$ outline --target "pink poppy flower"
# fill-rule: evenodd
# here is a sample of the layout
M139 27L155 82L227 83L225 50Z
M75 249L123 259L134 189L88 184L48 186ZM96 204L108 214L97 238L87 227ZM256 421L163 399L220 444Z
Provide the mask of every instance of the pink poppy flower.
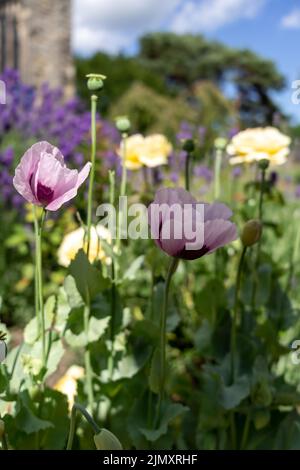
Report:
M67 168L64 162L64 158L60 150L46 141L42 141L35 144L26 151L15 171L15 175L13 181L14 186L19 193L29 202L39 206L43 206L46 210L55 211L59 209L62 205L76 196L79 188L89 175L91 163L87 163L81 171L73 170Z
M164 188L157 191L154 201L150 205L148 209L148 219L152 235L157 245L170 256L188 260L193 260L213 252L219 248L233 241L237 238L237 232L236 225L229 220L232 215L232 211L225 205L217 202L212 204L202 203L198 203L189 192L181 188L176 189ZM201 234L198 240L197 234ZM192 242L194 248L190 248Z

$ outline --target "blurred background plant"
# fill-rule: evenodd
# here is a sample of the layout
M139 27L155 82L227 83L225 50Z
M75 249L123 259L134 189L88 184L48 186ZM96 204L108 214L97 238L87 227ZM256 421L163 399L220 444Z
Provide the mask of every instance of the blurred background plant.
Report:
M59 90L53 77L45 84L29 85L21 79L22 72L7 67L0 77L7 86L7 104L0 107L0 209L2 225L0 235L0 298L1 331L7 331L10 350L7 364L0 369L0 416L6 413L5 424L13 448L65 448L69 422L68 413L75 400L86 403L82 354L87 347L91 353L97 418L116 434L125 448L232 448L230 424L231 414L235 414L239 448L300 448L299 391L299 368L290 361L290 343L300 335L299 248L299 207L300 190L299 147L300 129L278 104L275 94L285 89L285 78L275 64L250 50L234 48L203 36L163 32L147 34L141 38L133 54L110 54L99 51L89 57L75 57L76 91L67 99L63 79ZM158 335L158 321L168 260L149 240L124 241L118 267L124 275L113 291L99 284L92 302L88 339L83 336L83 298L78 289L83 274L76 264L67 269L77 250L84 245L82 221L86 219L86 194L82 194L61 212L45 221L43 248L47 326L54 336L54 345L49 368L45 395L40 394L39 355L34 321L33 288L34 270L32 256L34 239L31 210L14 190L12 183L14 169L26 149L37 140L48 140L60 148L69 166L78 168L89 159L90 134L89 95L84 77L93 70L108 76L100 98L97 119L97 139L95 204L109 201L109 170L115 170L117 194L121 177L120 136L114 124L116 116L127 115L131 123L130 134L164 134L170 143L162 165L153 167L133 148L131 157L139 162L136 169L128 170L127 190L129 201L149 203L160 186L184 187L187 152L183 149L185 141L192 139L195 147L190 160L190 191L197 199L212 202L215 195L233 209L235 223L241 228L250 219L257 218L262 187L260 170L255 163L231 166L226 144L243 128L274 125L293 139L286 165L270 167L263 182L264 227L259 256L259 266L254 265L255 249L247 251L238 307L237 360L239 375L235 384L229 381L229 341L237 265L242 246L239 240L209 256L191 263L180 263L174 278L167 326L169 375L167 379L168 400L163 404L164 418L159 429L153 429L152 419L157 387L151 359ZM74 448L94 448L92 434L82 422L74 441ZM91 259L107 273L110 269L113 252L102 256ZM116 334L113 342L108 328L112 306L116 309ZM114 352L115 369L112 373L106 365L112 348ZM43 413L36 407L46 397ZM57 77L62 72L53 60ZM55 6L50 2L49 16Z

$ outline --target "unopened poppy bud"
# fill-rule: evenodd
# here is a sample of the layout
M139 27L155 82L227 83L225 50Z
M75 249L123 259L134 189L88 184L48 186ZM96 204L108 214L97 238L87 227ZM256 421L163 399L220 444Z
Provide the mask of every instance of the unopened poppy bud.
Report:
M122 133L128 133L130 129L131 125L129 118L126 116L120 116L115 119L117 129Z
M103 88L104 84L104 80L106 79L106 76L99 74L90 74L86 75L87 79L88 77L87 86L90 91L99 91Z
M123 448L120 442L115 435L106 429L102 429L98 434L94 435L94 440L97 450L123 450Z
M4 435L5 431L5 424L3 420L1 418L0 421L0 438L1 440Z
M258 242L261 237L262 231L262 225L260 221L256 220L252 219L254 220L249 220L244 226L241 236L241 240L244 246L249 247L253 245Z
M195 148L195 145L193 140L191 139L186 139L183 144L183 150L189 153L193 152Z
M222 137L219 137L215 139L214 144L215 148L219 150L224 150L227 145L227 139L226 139Z
M269 163L270 163L268 159L263 159L259 161L258 164L258 165L261 170L265 170L269 167Z

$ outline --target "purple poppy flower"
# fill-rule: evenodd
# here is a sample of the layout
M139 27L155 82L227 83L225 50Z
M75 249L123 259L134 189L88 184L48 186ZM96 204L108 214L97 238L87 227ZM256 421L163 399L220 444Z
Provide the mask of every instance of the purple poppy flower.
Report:
M167 187L157 191L154 201L150 205L148 209L148 219L152 236L158 246L169 255L178 258L190 260L194 260L212 252L237 238L237 230L235 224L229 220L232 215L232 211L225 205L221 203L215 203L211 204L203 203L197 203L190 193L181 188L173 189Z
M66 202L75 197L78 189L88 176L91 166L91 162L87 163L81 171L71 170L66 167L63 156L59 149L53 146L47 142L43 141L35 144L25 153L15 171L13 183L17 191L28 201L36 205L42 206L51 211L56 211Z

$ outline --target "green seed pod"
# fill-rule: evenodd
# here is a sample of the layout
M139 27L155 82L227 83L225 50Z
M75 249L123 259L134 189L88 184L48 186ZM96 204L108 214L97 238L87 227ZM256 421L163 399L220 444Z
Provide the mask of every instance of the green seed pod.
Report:
M184 151L188 152L189 153L193 152L195 149L195 145L193 140L191 139L186 139L184 142L182 147Z
M88 74L86 77L88 78L87 85L88 89L91 91L99 91L103 88L104 84L104 80L106 79L106 76L98 74Z
M227 144L227 139L220 137L219 137L215 139L214 144L215 148L219 150L224 150Z
M5 431L5 424L3 420L1 418L0 421L0 438L1 440L4 435Z
M129 118L126 116L120 116L115 119L116 126L118 130L122 133L128 133L130 129L131 125Z
M106 429L103 428L100 433L94 435L94 440L97 450L123 450L123 448L120 442L115 435Z
M263 159L259 161L258 164L258 165L261 170L265 170L269 167L269 163L270 163L268 159Z
M244 246L249 247L253 245L259 241L261 237L262 231L262 225L260 221L258 220L252 219L254 220L249 220L244 226L241 236L241 240Z

